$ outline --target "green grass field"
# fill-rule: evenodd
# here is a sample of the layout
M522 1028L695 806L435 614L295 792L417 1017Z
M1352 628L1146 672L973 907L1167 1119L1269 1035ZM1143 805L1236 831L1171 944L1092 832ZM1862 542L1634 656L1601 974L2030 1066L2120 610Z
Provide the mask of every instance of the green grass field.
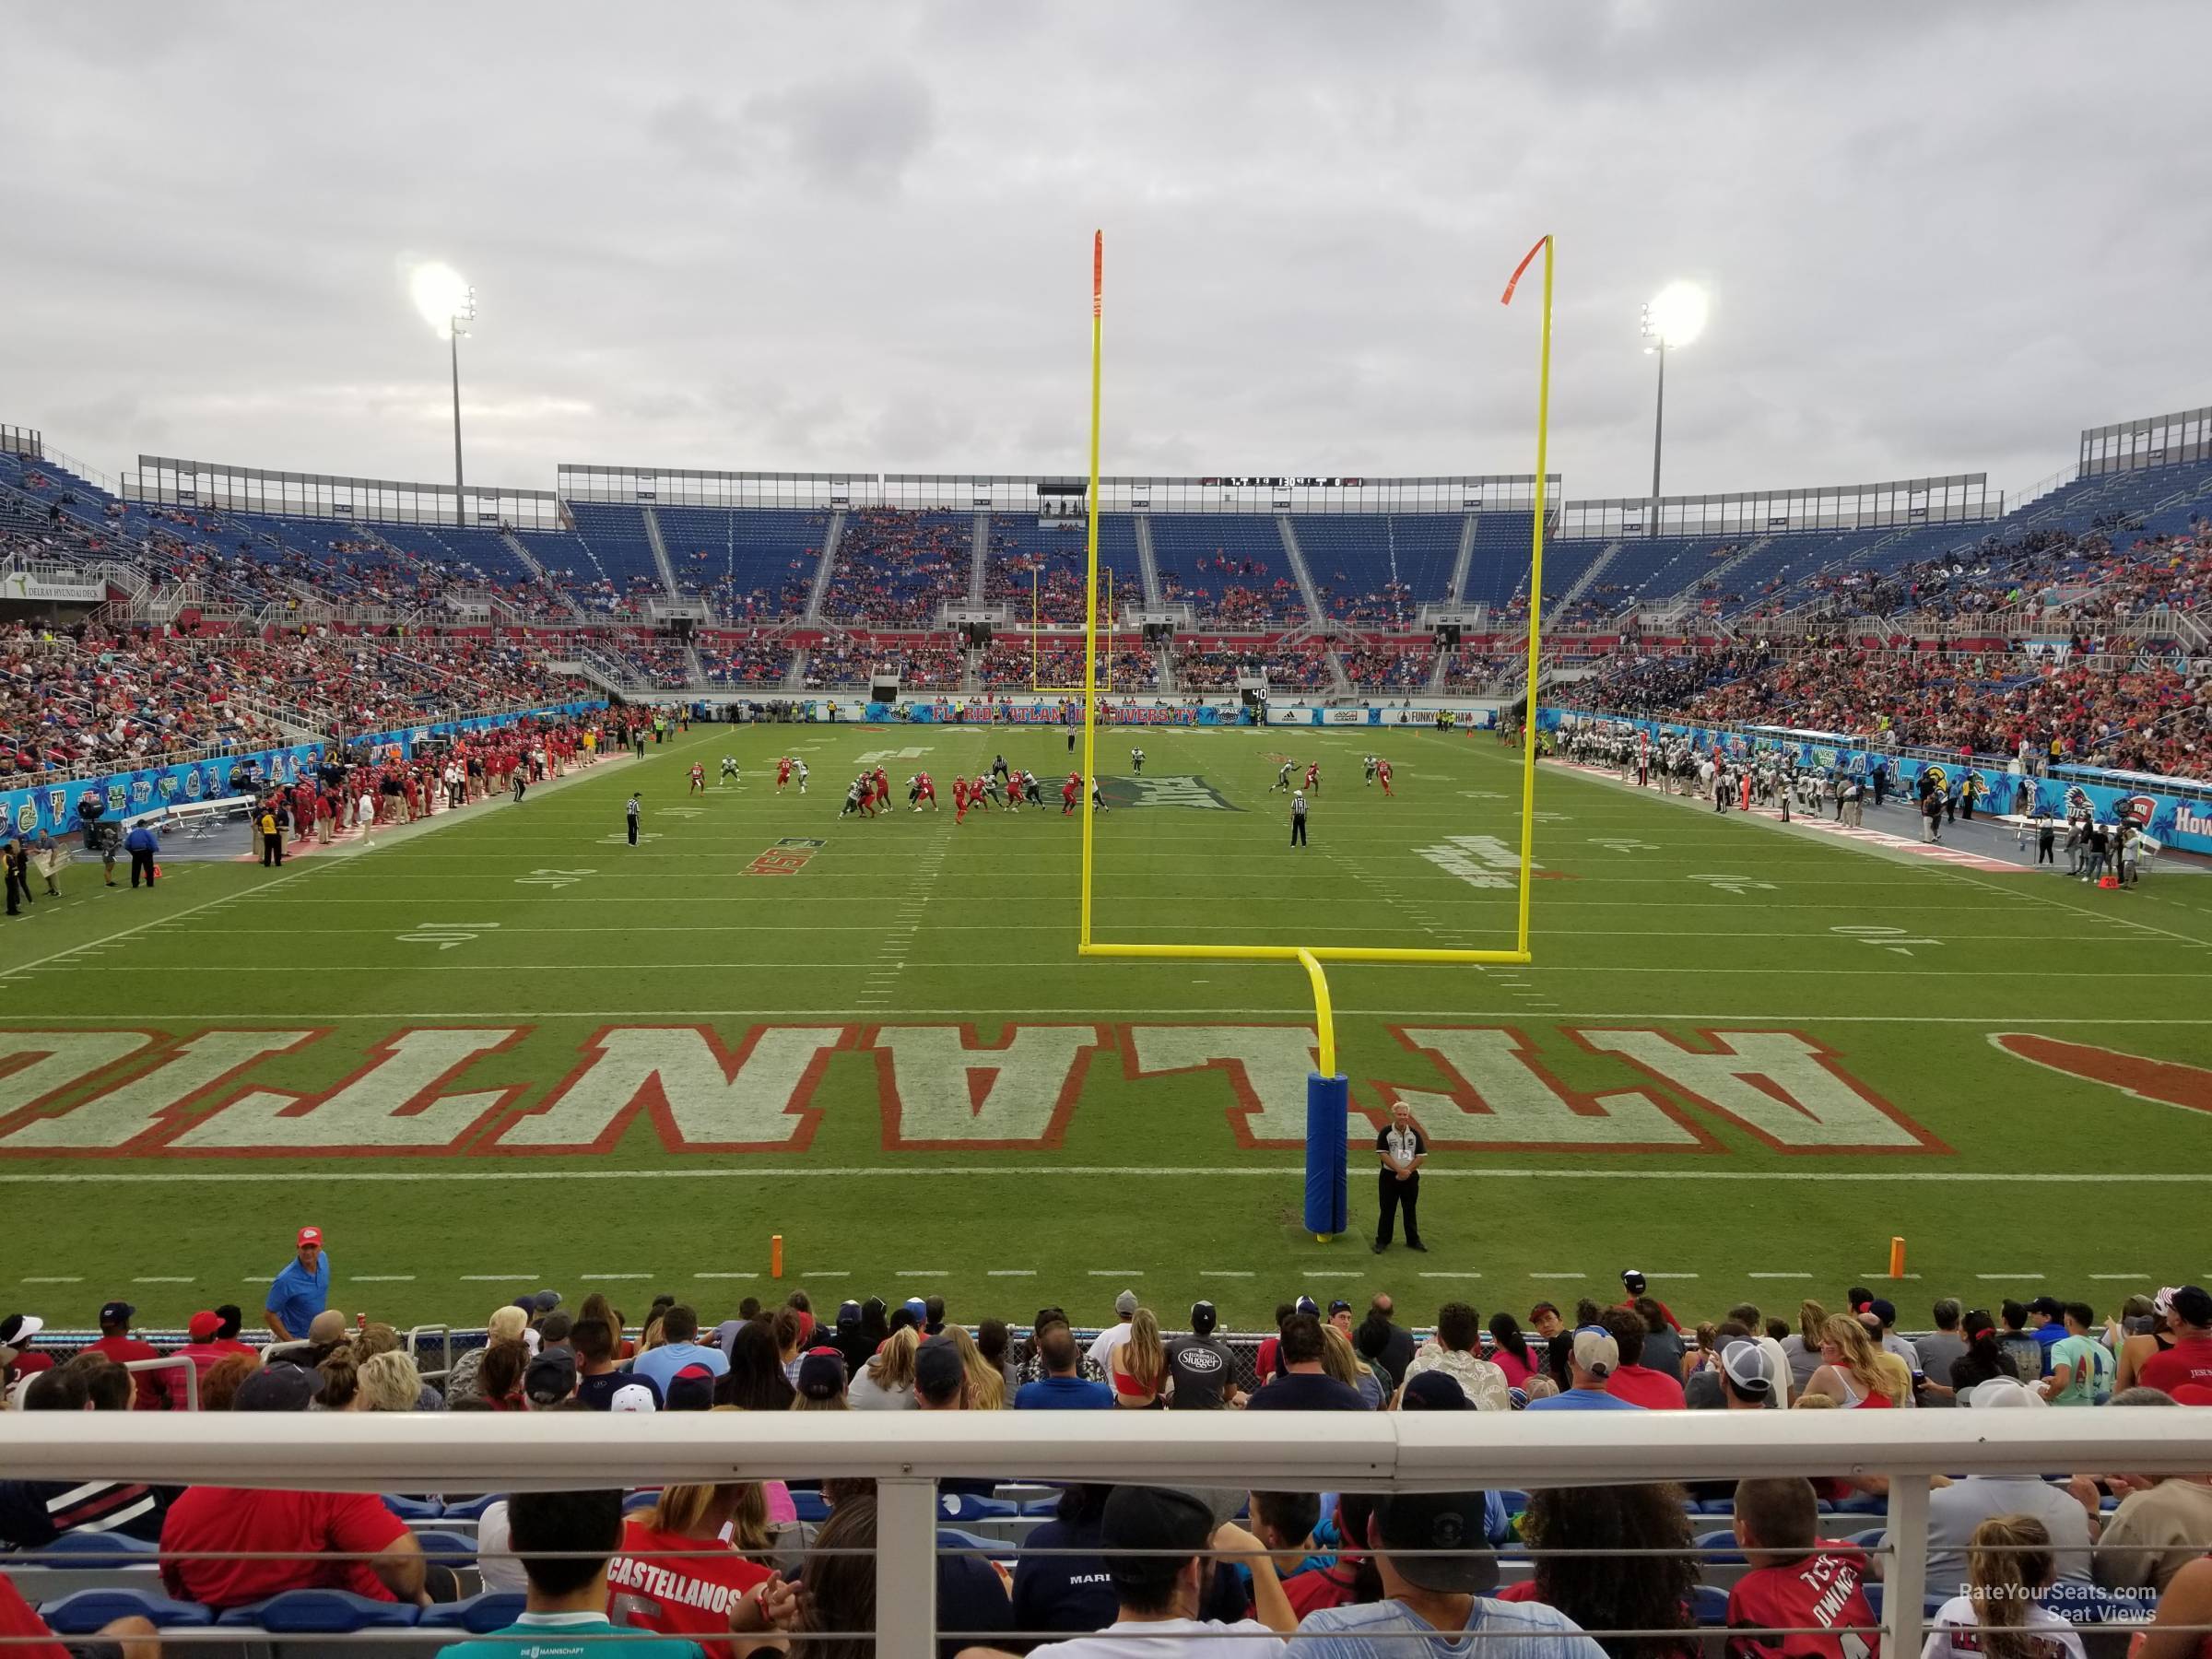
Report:
M1677 1310L1711 1312L1746 1296L1780 1309L1882 1271L1892 1234L1909 1239L1908 1324L1939 1293L1990 1300L2028 1285L2095 1300L2212 1275L2212 1089L2211 883L2167 873L2125 894L1848 848L1547 767L1539 783L1533 968L1335 968L1340 1058L1363 1112L1403 1090L1437 1145L1421 1206L1429 1253L1372 1256L1373 1155L1354 1143L1353 1235L1321 1245L1299 1226L1308 988L1294 966L1077 959L1077 823L1048 810L952 819L948 779L1004 753L1051 780L1070 769L1059 732L810 726L698 729L666 747L378 847L288 865L177 865L155 895L105 891L78 865L71 901L9 924L0 1009L0 1301L76 1327L117 1294L165 1326L200 1306L256 1296L302 1222L326 1228L339 1307L396 1321L471 1320L523 1289L604 1288L634 1314L664 1288L718 1318L769 1279L771 1235L785 1240L786 1278L817 1298L943 1292L963 1317L1059 1304L1097 1320L1125 1283L1174 1321L1200 1295L1249 1326L1284 1295L1394 1292L1417 1318L1454 1295L1488 1309L1612 1290L1622 1266L1643 1268ZM1109 939L1473 945L1511 943L1519 756L1484 735L1148 730L1100 732L1102 771L1144 744L1149 786L1098 825L1098 935ZM1291 850L1270 754L1324 762L1309 849ZM859 758L882 752L901 799L884 822L836 818ZM744 786L686 796L686 769L733 752ZM1360 785L1359 754L1379 742L1397 767L1397 799ZM775 794L771 758L789 745L813 767L813 792ZM903 780L920 766L940 780L938 817L905 810ZM622 801L642 789L646 842L623 845ZM2081 1048L1999 1049L1994 1033L2033 1033Z

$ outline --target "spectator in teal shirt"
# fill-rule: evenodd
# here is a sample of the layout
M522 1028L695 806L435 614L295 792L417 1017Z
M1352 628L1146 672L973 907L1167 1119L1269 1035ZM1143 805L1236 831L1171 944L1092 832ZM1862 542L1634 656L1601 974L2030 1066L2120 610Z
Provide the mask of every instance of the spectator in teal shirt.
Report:
M2063 1305L2062 1314L2065 1335L2051 1347L2052 1374L2040 1386L2052 1406L2077 1406L2102 1405L2111 1397L2116 1369L2114 1357L2093 1332L2095 1312L2088 1303L2075 1302Z
M517 1492L507 1500L511 1545L520 1556L527 1579L526 1611L515 1624L480 1640L461 1642L441 1649L441 1659L513 1659L524 1652L538 1659L705 1659L700 1646L688 1640L629 1633L608 1620L608 1564L623 1535L622 1493L618 1490L571 1492Z

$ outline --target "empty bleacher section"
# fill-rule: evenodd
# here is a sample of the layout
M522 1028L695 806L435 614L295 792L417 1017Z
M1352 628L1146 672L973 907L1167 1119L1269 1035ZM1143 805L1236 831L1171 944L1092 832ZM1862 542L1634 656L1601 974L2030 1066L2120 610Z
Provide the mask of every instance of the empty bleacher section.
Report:
M605 609L629 608L648 598L665 595L665 591L640 508L575 501L571 507L578 541L587 556L588 568L597 571L600 580L596 584L588 582L578 596L589 607Z
M733 621L765 622L803 616L812 589L829 524L828 512L804 509L714 509L663 505L654 511L679 588L707 599L720 616Z
M1193 604L1202 625L1222 627L1296 626L1310 619L1272 514L1154 513L1149 516L1149 529L1165 601Z
M1491 510L1477 514L1472 557L1459 601L1501 607L1526 584L1534 527L1534 512Z
M1329 618L1362 625L1411 626L1421 604L1445 601L1465 519L1463 513L1337 514L1296 514L1292 522L1310 572Z

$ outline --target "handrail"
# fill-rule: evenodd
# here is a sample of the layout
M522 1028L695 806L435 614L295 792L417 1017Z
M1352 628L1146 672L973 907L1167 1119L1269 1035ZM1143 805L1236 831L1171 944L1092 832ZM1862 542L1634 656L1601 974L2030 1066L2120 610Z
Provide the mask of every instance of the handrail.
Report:
M124 1370L134 1374L166 1370L182 1370L184 1375L186 1401L184 1409L196 1412L199 1408L199 1373L197 1364L188 1356L172 1355L155 1359L123 1362Z
M873 1414L515 1414L202 1415L185 1434L151 1413L0 1414L0 1459L21 1479L124 1478L275 1489L493 1491L782 1477L796 1470L818 1477L975 1477L1008 1474L1047 1480L1244 1487L1264 1477L1271 1489L1440 1490L1811 1474L1904 1477L2096 1469L2181 1476L2212 1467L2212 1416L2107 1406L2077 1412L1332 1414L1320 1430L1311 1416L1218 1413L1111 1415L975 1412L890 1418Z

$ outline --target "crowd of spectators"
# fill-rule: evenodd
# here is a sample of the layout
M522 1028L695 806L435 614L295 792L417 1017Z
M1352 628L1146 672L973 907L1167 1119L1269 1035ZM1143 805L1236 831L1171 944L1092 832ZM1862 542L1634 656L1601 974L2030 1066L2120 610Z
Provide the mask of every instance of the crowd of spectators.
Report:
M714 685L763 688L780 686L787 674L793 653L791 643L779 637L764 637L756 629L746 634L722 633L700 635L695 644L709 681Z
M1662 655L1624 647L1597 676L1563 688L1563 705L1715 723L1777 724L2007 757L2016 755L2186 778L2212 776L2212 684L2182 667L2154 662L2093 666L2087 659L2041 660L2023 652L1875 651L1835 643L1786 654L1771 645L1747 642L1714 651Z
M1339 656L1347 675L1354 686L1359 688L1404 691L1419 690L1426 686L1436 659L1437 648L1432 641L1426 639L1415 643L1396 642L1372 646L1362 645L1340 650Z
M1448 1300L1425 1335L1401 1323L1394 1301L1286 1300L1255 1355L1230 1347L1204 1300L1171 1330L1130 1290L1087 1341L1061 1308L1041 1308L1024 1332L995 1317L964 1324L939 1297L846 1301L820 1321L803 1289L772 1306L747 1296L720 1323L664 1294L636 1325L596 1292L571 1312L548 1289L494 1310L480 1345L428 1378L394 1327L331 1308L329 1262L312 1227L270 1288L262 1317L273 1345L248 1343L236 1304L194 1314L173 1367L130 1373L124 1366L164 1357L134 1331L127 1300L100 1309L98 1340L56 1355L36 1316L0 1319L0 1386L19 1411L186 1410L279 1412L887 1411L921 1415L950 1411L1392 1411L2087 1409L2212 1406L2212 1294L2189 1285L2131 1297L2111 1314L2047 1296L1988 1310L1936 1299L1927 1333L1906 1336L1891 1302L1854 1285L1836 1312L1810 1300L1782 1319L1747 1303L1688 1324L1630 1271L1612 1295L1490 1315ZM1066 1488L1051 1520L1015 1543L940 1535L937 1625L948 1652L1024 1631L1075 1637L1056 1659L1112 1659L1116 1633L1139 1621L1194 1656L1219 1622L1253 1640L1300 1629L1324 1654L1371 1659L1376 1631L1489 1630L1527 1659L1688 1659L1697 1628L1876 1630L1870 1590L1886 1568L1880 1525L1887 1484L1855 1471L1826 1477L1377 1496L1250 1492L1215 1510L1203 1494L1137 1486ZM808 1481L676 1486L639 1496L519 1494L471 1506L474 1551L427 1550L394 1499L121 1481L0 1480L0 1543L36 1553L76 1533L154 1544L167 1594L225 1613L300 1587L430 1607L476 1588L522 1592L532 1613L608 1630L739 1640L875 1628L873 1490L867 1481ZM1939 1649L2042 1659L2042 1649L1950 1639L1999 1625L2073 1636L2065 1618L2144 1617L2160 1594L2194 1607L2212 1540L2212 1471L2161 1478L2091 1470L1938 1479L1929 1494L1926 1574ZM1739 1633L1732 1659L1848 1659L1848 1645L1771 1646ZM998 1486L981 1477L939 1483L949 1516ZM1696 1503L1727 1517L1717 1545L1692 1531ZM2144 1659L2189 1659L2195 1635Z
M301 631L264 638L190 638L146 629L121 637L87 623L57 634L18 626L0 635L0 775L22 782L45 772L136 768L209 748L259 747L288 740L279 716L330 731L371 730L579 695L582 686L550 674L539 652L483 635L396 636Z
M911 626L933 622L941 605L966 597L973 552L973 523L968 514L870 508L849 512L837 547L836 563L823 596L821 615L834 620L865 622L879 627Z

